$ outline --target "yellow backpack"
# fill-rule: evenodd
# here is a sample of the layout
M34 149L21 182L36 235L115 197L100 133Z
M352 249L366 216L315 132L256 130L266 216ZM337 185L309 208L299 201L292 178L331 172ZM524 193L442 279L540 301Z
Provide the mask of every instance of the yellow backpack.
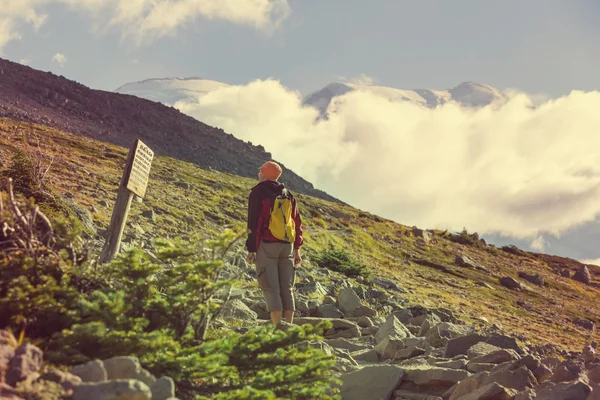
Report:
M268 228L272 235L277 239L285 242L294 243L296 234L295 227L295 222L292 216L292 210L293 206L291 194L288 193L287 189L283 189L281 195L274 198L271 208L269 224Z

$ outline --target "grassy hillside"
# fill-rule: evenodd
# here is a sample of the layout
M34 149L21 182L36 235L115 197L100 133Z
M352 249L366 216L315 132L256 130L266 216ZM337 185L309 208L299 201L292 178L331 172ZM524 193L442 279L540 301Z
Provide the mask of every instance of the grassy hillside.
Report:
M307 259L306 268L310 268L310 255L334 245L344 248L372 269L376 276L391 279L407 291L403 296L409 304L418 304L427 307L447 307L464 320L481 326L500 325L509 334L520 335L534 344L550 343L566 350L579 350L584 343L599 336L572 323L574 319L599 320L594 306L600 297L600 291L595 283L586 285L560 275L561 271L568 270L572 274L582 265L572 260L520 252L509 253L466 236L463 245L451 239L448 233L434 231L430 241L422 239L418 230L389 221L353 208L301 195L297 195L304 221ZM158 157L154 162L146 198L141 202L133 202L124 241L126 246L136 244L146 246L155 237L174 237L189 238L196 234L213 234L227 227L245 223L247 194L256 181L228 174L200 169L193 164L166 157ZM62 132L43 126L0 119L0 176L8 166L13 153L18 147L34 153L40 147L44 163L54 159L46 179L50 187L79 206L78 213L84 220L88 217L88 228L98 240L108 225L127 153L127 149ZM499 277L511 276L522 283L524 290L510 290L499 284ZM545 282L545 286L536 286L517 277L519 272L540 275ZM478 269L458 266L454 263L457 255L468 256L483 268ZM590 266L592 277L597 282L597 267Z

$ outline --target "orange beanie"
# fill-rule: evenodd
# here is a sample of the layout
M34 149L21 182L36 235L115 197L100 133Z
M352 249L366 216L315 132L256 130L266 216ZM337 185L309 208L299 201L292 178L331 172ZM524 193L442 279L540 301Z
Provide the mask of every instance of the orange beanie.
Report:
M271 161L264 163L260 168L260 171L262 174L266 179L275 181L279 178L283 171L281 167L276 163Z

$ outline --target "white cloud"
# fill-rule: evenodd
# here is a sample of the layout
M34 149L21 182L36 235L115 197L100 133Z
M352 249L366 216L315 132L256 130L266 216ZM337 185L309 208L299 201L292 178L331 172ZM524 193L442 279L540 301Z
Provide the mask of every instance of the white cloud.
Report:
M62 67L65 65L68 59L67 58L64 54L58 53L57 53L53 56L52 61L58 64Z
M374 78L371 77L363 73L360 74L350 79L349 78L348 83L350 83L360 85L371 85L375 82Z
M589 264L593 265L600 266L600 258L596 259L588 259L580 260L578 261L584 264Z
M539 252L544 252L546 249L547 243L543 236L539 234L530 244L531 248Z
M19 63L23 65L27 65L31 63L31 60L29 59L21 59L20 58Z
M138 44L146 43L162 36L174 35L178 29L194 21L199 17L210 19L219 19L238 24L251 26L268 32L279 26L292 12L287 0L115 0L0 0L0 52L7 43L20 38L19 29L20 24L28 24L38 30L50 16L44 13L49 5L61 5L80 12L94 20L99 30L115 27L121 30L124 38L131 38Z
M497 233L534 241L541 233L558 234L595 218L600 212L600 135L600 113L600 92L573 92L567 96L546 102L533 110L531 100L523 94L516 95L504 106L476 110L463 108L451 102L432 110L406 102L392 102L373 93L354 91L337 98L330 107L337 107L328 120L315 121L317 110L302 107L299 94L283 87L275 80L253 82L245 86L231 86L210 93L193 102L178 102L175 107L209 124L218 126L242 139L261 144L288 167L331 194L358 207L406 224L428 228L467 229L484 234ZM537 239L537 246L545 244Z

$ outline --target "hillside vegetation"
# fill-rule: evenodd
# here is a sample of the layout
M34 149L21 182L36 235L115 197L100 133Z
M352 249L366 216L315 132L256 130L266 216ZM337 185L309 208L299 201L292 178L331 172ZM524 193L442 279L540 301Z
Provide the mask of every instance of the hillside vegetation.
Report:
M560 349L579 350L585 342L598 339L598 334L573 323L577 318L597 322L598 315L594 307L600 294L596 267L589 266L593 282L587 285L563 275L573 275L582 265L572 260L523 252L517 249L499 249L484 243L465 231L461 236L439 231L431 232L401 225L350 207L298 194L298 199L305 226L305 260L298 284L308 278L315 262L324 258L329 248L338 249L366 267L369 273L361 273L349 280L389 279L401 287L403 300L409 305L421 305L428 308L445 307L462 319L480 327L495 327L534 345L550 343ZM189 239L197 235L212 235L220 233L227 227L245 225L247 194L256 181L225 173L201 169L190 163L167 157L157 157L154 161L146 198L133 203L124 240L124 249L137 245L150 249L152 239L161 237ZM30 154L38 153L43 165L51 165L44 180L53 191L62 195L62 199L84 223L85 230L97 243L97 251L102 245L101 239L108 224L128 149L34 124L0 119L0 175L4 175L16 150L20 149ZM510 289L499 283L502 277L512 277L521 283L521 289ZM519 272L539 276L544 282L540 287L519 277ZM464 255L462 263L456 259Z

